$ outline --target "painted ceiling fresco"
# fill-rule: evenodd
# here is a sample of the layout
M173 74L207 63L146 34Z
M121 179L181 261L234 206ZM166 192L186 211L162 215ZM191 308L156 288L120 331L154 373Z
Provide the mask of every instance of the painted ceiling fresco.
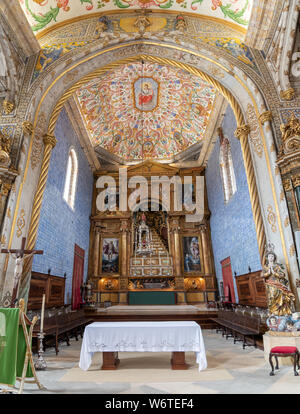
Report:
M169 160L181 152L203 140L205 130L208 123L215 96L215 90L208 84L197 77L182 70L157 64L137 62L132 64L124 65L113 71L108 72L104 77L96 79L80 88L76 93L76 100L92 143L94 147L98 146L122 158L125 162L140 161L145 159L164 160Z
M19 0L20 4L28 19L33 31L37 33L58 23L81 16L102 12L116 10L130 10L134 11L138 9L170 10L181 12L188 12L226 20L245 28L248 26L253 0L152 0Z

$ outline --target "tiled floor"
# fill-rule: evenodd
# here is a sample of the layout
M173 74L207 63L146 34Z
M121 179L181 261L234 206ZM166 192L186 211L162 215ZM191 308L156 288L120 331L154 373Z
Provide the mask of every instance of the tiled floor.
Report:
M44 356L48 366L47 371L38 371L38 377L47 390L43 391L38 390L36 385L25 384L25 393L73 393L124 394L153 394L157 393L186 394L229 394L233 393L262 394L274 393L299 394L300 388L300 377L295 377L291 366L282 366L275 376L269 376L270 369L269 364L265 362L263 351L250 347L243 350L241 344L233 344L232 339L225 340L221 335L209 330L203 330L208 366L207 370L199 372L193 353L186 353L186 358L191 367L186 371L171 371L170 366L170 355L163 353L119 353L121 362L118 371L100 371L101 354L96 354L89 371L85 372L78 368L78 364L80 353L81 341L71 340L71 346L61 345L59 354L57 357L53 349L48 349Z

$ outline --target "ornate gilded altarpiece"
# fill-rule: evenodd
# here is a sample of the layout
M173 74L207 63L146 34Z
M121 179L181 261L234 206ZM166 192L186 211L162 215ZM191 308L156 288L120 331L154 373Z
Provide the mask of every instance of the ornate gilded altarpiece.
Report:
M153 250L151 255L138 255L136 251L135 237L136 229L141 221L142 212L120 211L117 204L116 211L98 211L96 205L96 198L103 189L96 189L96 182L99 177L106 175L115 178L117 194L119 190L119 173L102 171L95 173L95 180L91 224L89 263L89 278L93 286L93 302L98 306L104 306L104 301L109 301L113 304L128 304L128 293L132 291L175 291L177 303L203 303L215 300L217 292L209 223L209 213L205 194L205 210L202 222L188 222L185 214L191 214L184 209L180 211L174 211L174 187L170 185L170 211L145 211L145 221L151 234L152 246ZM180 177L182 181L184 176L192 176L195 183L195 177L204 174L202 167L191 169L180 169L149 160L133 166L126 167L128 180L134 176L144 176L148 182L148 194L151 195L151 177L159 177L166 176L170 178L176 175ZM104 267L103 258L108 263L108 254L111 263L116 262L118 266ZM186 268L184 254L189 256L189 269ZM157 205L163 206L163 199L161 193ZM135 190L128 188L127 198Z

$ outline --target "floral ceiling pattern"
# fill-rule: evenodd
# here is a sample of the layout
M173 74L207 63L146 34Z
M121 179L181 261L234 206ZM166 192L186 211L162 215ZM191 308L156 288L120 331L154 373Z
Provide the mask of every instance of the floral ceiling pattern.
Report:
M102 12L114 10L127 10L146 9L169 10L181 12L185 11L202 15L219 18L231 22L235 23L245 28L248 26L253 0L153 0L19 0L20 4L28 19L33 31L36 33L55 24L80 16L91 14L97 12Z
M215 97L215 89L199 78L188 73L183 70L157 64L137 62L132 64L124 65L113 71L108 72L104 77L96 79L80 88L76 93L75 97L93 146L98 146L121 158L126 162L141 161L145 159L164 160L171 160L175 156L193 145L202 142Z

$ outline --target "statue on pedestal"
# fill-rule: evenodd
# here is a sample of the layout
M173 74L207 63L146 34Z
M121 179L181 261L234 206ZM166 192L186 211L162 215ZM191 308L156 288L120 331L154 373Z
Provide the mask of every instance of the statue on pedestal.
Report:
M152 244L151 235L149 227L146 223L146 217L144 212L143 212L141 217L141 221L136 230L136 253L139 254L148 254L152 253Z
M291 315L293 312L295 298L293 293L289 290L288 285L288 281L282 264L277 263L277 259L274 250L274 246L268 243L265 255L265 265L263 270L262 275L265 280L266 288L267 292L268 306L270 315L275 315L280 316Z
M295 297L288 286L288 280L283 265L277 262L277 258L274 252L274 245L269 243L267 246L265 256L265 265L261 275L265 281L267 296L269 316L267 320L267 325L271 331L292 331L291 327L294 323L292 315L294 311L294 305Z

